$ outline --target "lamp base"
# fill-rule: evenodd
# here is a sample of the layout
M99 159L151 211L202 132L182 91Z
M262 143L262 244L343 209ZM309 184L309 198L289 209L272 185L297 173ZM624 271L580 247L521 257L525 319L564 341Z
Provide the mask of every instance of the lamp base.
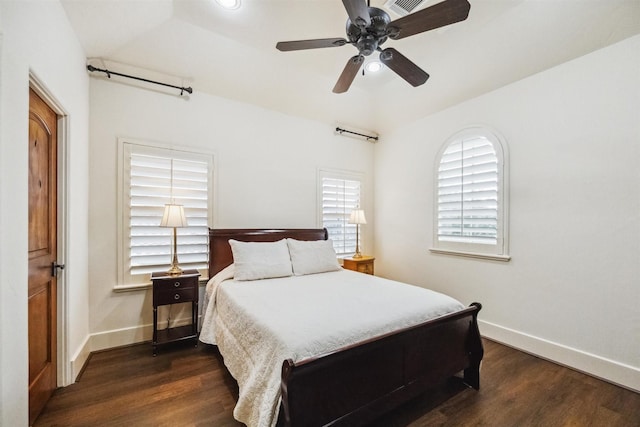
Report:
M173 242L173 254L171 268L166 273L173 276L182 274L182 269L178 266L177 247L176 230L174 227Z
M360 239L359 238L359 224L356 224L356 249L354 254L352 257L352 258L357 259L362 258L362 255L360 251L359 244Z
M172 265L172 266L167 272L168 275L172 275L173 276L177 275L181 275L183 271L178 265Z

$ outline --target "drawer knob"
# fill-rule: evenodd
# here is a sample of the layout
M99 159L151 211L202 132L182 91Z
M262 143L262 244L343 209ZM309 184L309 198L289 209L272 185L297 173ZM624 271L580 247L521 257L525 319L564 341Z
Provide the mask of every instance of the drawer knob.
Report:
M180 287L180 282L178 281L174 283L174 286L177 287L175 288Z
M179 300L180 298L180 294L175 294L174 296L174 300Z

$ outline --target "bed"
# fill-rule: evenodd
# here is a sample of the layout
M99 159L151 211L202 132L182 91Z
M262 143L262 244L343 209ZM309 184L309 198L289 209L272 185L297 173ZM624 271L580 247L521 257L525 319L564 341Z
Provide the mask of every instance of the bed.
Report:
M310 245L321 244L329 238L326 229L211 229L209 273L212 278L207 287L207 305L200 339L205 343L217 345L229 370L239 384L240 394L233 416L251 426L362 425L461 372L467 386L479 389L479 369L484 352L476 320L481 304L474 303L467 307L442 294L338 268L334 271L273 278L258 281L230 281L234 275L232 244L240 242L275 242L306 242ZM352 306L328 308L314 296L301 311L297 298L320 287L336 301L365 301L374 308L376 288L388 293L383 297L385 304L371 310L377 317L365 321L378 323L361 338L349 328L362 329L362 325L345 327L346 317ZM429 314L418 313L412 302L431 292L444 306ZM327 314L319 326L309 327L299 320L302 311ZM260 317L276 311L295 313L295 321ZM401 292L416 293L416 298L408 297L401 310L394 308ZM425 318L406 320L403 313L413 311ZM399 320L378 320L386 311ZM264 390L254 384L259 376L268 387ZM358 298L348 293L352 287L359 289ZM299 343L306 337L312 337L312 345ZM251 295L253 302L246 302L247 295ZM366 320L356 316L355 323ZM276 329L280 335L270 336Z

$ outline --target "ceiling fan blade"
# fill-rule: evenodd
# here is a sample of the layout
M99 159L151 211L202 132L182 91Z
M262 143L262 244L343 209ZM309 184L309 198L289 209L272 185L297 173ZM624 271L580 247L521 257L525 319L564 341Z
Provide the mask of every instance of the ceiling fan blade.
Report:
M328 38L324 39L315 39L307 40L291 41L279 42L276 44L276 48L281 51L290 51L310 49L320 48L337 47L342 46L348 43L347 39L341 38Z
M363 28L368 26L371 24L371 20L366 0L343 0L343 3L346 10L352 23L357 26Z
M465 20L468 16L470 8L470 3L466 0L445 0L445 1L398 19L388 24L387 28L387 32L390 38L395 39L399 39L448 25Z
M393 48L387 48L380 53L380 61L413 86L415 87L424 84L430 76L427 73L403 55Z
M343 93L347 91L351 85L354 79L362 65L364 61L364 56L360 55L356 55L349 59L333 89L333 93Z

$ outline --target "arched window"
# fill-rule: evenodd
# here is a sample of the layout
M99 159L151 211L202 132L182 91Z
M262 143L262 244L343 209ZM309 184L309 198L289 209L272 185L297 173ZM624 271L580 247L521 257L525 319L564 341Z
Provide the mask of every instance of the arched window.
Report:
M446 141L436 159L435 182L434 246L431 251L436 252L475 257L508 260L508 182L506 146L498 134L484 127L474 127L458 132Z

